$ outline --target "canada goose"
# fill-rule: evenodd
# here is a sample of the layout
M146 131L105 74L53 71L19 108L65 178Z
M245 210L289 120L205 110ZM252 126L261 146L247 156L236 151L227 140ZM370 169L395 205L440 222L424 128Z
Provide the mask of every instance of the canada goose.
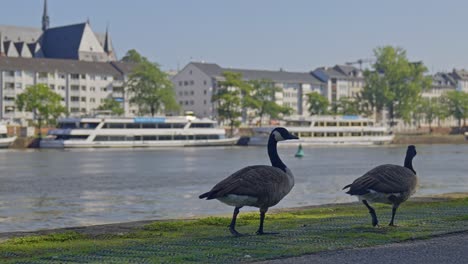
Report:
M263 222L268 208L275 205L290 192L294 184L294 178L292 173L281 160L277 152L277 142L280 141L298 138L282 127L276 127L270 134L268 144L268 153L272 166L262 165L249 166L239 170L217 184L209 191L199 196L200 199L206 198L207 200L216 199L228 205L235 207L232 220L229 226L229 231L236 236L242 235L235 230L236 219L240 209L244 206L251 206L260 208L260 224L257 233L259 235L265 234L263 230Z
M351 184L347 185L343 189L349 188L348 194L353 195L357 195L359 199L367 207L372 218L372 224L374 227L378 225L377 217L374 209L367 202L374 202L392 204L392 217L389 226L394 226L394 219L396 211L400 204L407 200L416 190L417 182L417 177L412 165L412 161L417 153L414 145L408 146L403 168L403 166L389 164L381 165L376 167L357 179Z

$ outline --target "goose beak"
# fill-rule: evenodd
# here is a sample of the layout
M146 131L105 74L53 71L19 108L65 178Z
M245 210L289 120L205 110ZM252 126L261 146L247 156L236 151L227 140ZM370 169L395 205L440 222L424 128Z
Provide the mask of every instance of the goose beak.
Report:
M292 134L289 134L289 138L287 139L298 139L300 138Z

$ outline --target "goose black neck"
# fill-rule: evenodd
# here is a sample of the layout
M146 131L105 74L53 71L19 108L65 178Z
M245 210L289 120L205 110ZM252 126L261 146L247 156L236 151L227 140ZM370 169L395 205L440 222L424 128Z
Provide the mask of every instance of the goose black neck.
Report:
M286 172L286 166L281 160L278 154L277 149L277 141L273 138L275 137L271 135L269 138L268 145L268 153L272 166L276 167Z
M405 159L404 163L404 167L405 167L411 170L412 171L416 174L416 173L412 165L412 161L414 157L415 156L408 154L410 153L407 153Z

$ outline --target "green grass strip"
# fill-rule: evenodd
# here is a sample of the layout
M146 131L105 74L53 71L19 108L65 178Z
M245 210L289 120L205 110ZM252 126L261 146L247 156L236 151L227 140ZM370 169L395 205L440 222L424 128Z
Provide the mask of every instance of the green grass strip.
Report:
M258 224L258 213L241 213L236 230L247 235L242 237L232 237L227 228L230 221L230 217L210 217L194 220L157 221L126 234L93 236L70 232L41 236L33 236L10 239L0 244L0 263L190 263L226 263L247 262L303 255L317 252L341 249L372 246L414 239L422 239L437 235L468 230L468 198L426 202L408 202L402 205L397 214L396 222L400 227L387 227L392 210L390 206L378 205L376 208L382 228L372 228L370 217L365 207L361 204L337 205L307 209L299 209L267 214L264 231L279 232L279 235L254 236Z

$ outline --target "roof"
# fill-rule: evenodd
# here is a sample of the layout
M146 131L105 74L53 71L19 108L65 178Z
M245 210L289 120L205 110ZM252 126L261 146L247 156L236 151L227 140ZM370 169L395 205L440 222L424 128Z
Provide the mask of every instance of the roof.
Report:
M110 64L114 66L121 74L127 75L131 73L135 68L138 64L137 63L129 62L116 61L114 62L110 62Z
M259 70L227 68L223 68L216 64L212 63L206 63L192 62L191 64L195 66L208 75L214 78L218 78L221 77L223 72L233 72L242 74L243 79L248 80L263 80L261 79L276 81L274 82L295 83L310 83L317 84L322 83L321 81L311 74L306 72L290 72L281 70L279 71Z
M20 70L36 72L59 72L83 74L99 74L117 76L121 74L111 63L99 62L94 62L71 60L57 59L35 58L4 57L0 57L0 70Z
M22 27L5 25L0 25L0 32L4 41L13 40L11 41L18 42L23 41L29 43L38 41L42 34L42 30L39 28Z
M87 23L80 23L80 24L58 27L49 29L44 33L42 45L43 50L46 57L51 58L74 59L76 60L79 59L79 51L81 40Z
M467 80L468 80L468 71L462 70L458 70L454 69L453 72L453 74L456 79Z

